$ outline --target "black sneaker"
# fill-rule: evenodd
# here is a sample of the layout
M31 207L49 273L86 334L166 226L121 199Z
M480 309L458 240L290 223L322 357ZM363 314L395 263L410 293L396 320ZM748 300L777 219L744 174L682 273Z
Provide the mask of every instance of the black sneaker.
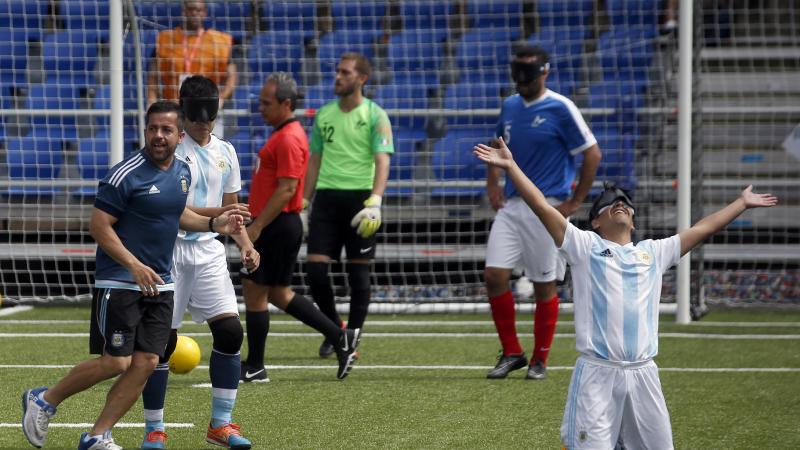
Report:
M526 366L528 362L524 354L512 355L505 356L501 352L498 357L498 361L495 367L487 375L487 379L501 379L506 377L511 371L520 369Z
M351 369L356 357L356 349L359 344L361 335L360 333L360 329L344 329L340 336L339 344L335 349L339 365L337 373L337 378L342 379L346 377Z
M544 380L547 378L546 367L542 362L537 361L529 366L526 377L526 379L533 380Z
M333 344L329 343L327 339L322 342L319 348L319 357L325 359L323 358L328 358L335 353L335 349Z
M270 381L266 370L264 366L257 368L250 367L250 366L243 362L242 362L241 366L240 381L245 382L266 383Z

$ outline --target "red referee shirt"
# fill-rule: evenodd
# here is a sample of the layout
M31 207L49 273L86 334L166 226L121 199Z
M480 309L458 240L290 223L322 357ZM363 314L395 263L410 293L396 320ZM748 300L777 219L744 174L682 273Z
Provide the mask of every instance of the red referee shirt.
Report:
M258 216L278 187L278 178L290 178L299 180L295 194L282 210L284 212L298 212L302 210L302 201L304 181L308 165L309 153L309 145L307 135L297 119L293 119L276 128L259 152L252 179L249 200L249 207L253 218Z

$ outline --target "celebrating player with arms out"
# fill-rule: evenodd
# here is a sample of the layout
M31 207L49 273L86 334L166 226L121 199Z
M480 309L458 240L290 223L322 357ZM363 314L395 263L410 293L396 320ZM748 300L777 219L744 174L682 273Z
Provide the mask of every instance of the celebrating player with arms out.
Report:
M673 449L671 426L654 358L658 350L658 315L663 273L678 262L682 256L731 222L749 208L775 206L777 198L769 194L755 194L749 185L737 199L721 210L704 218L693 226L667 239L632 242L635 209L632 201L624 191L610 186L595 200L589 213L589 219L594 232L581 230L568 222L560 211L551 205L542 192L520 169L502 139L497 150L481 144L475 147L475 154L490 165L506 170L507 175L531 210L540 218L552 240L565 256L572 269L575 318L576 347L580 354L573 372L561 429L562 444L568 449L612 449L620 441L625 448Z
M540 187L549 201L567 218L576 211L590 190L601 156L596 140L573 101L544 87L549 70L549 56L540 47L522 47L511 62L511 72L519 93L504 100L495 134L504 138L526 175ZM487 378L505 378L510 371L524 368L528 363L516 333L515 306L509 282L512 269L521 265L534 284L536 307L534 319L534 349L526 377L537 381L546 378L546 363L555 332L559 306L555 280L563 278L565 266L541 222L523 203L513 183L506 183L504 188L499 186L500 170L489 166L487 181L487 191L491 205L498 212L491 229L487 245L485 269L485 281L493 318L502 346L502 351L495 368L488 373ZM572 194L571 187L575 177L575 156L582 153L584 157L578 184Z

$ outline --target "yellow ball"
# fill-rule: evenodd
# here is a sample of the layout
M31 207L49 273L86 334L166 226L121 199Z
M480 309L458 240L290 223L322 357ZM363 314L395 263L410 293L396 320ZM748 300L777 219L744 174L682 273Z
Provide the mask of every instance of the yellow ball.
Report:
M168 362L170 371L176 374L186 374L190 372L199 364L201 357L201 351L199 346L195 340L188 336L178 335L176 347Z

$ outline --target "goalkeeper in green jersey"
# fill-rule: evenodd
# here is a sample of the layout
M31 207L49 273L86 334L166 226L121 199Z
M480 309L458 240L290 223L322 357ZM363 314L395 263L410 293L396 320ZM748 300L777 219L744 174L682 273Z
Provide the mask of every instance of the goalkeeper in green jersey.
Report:
M308 282L313 298L323 313L340 326L344 325L335 308L333 288L328 274L331 260L339 260L344 246L347 260L346 268L350 291L350 309L347 329L363 329L370 300L370 260L374 257L376 248L376 234L381 224L381 202L387 181L393 145L391 125L386 112L375 103L362 95L362 88L369 78L371 70L370 63L363 55L356 53L345 53L340 57L335 78L334 92L339 98L323 106L316 114L310 145L311 155L304 188L304 206L313 197L309 220L307 270ZM324 340L319 350L320 357L328 357L335 352L332 344Z

